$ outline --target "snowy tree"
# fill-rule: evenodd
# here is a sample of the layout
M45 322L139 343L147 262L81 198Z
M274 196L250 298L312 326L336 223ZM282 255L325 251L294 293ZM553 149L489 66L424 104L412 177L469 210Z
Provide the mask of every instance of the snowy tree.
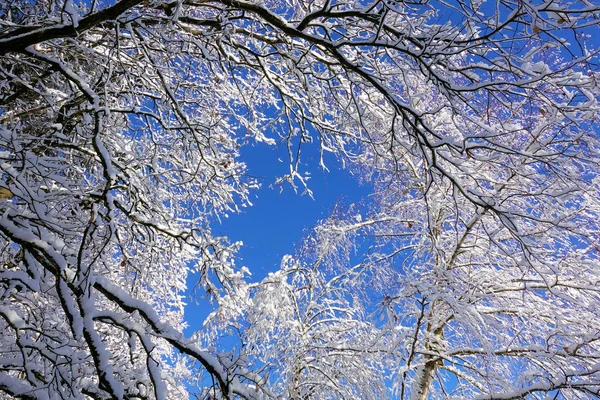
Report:
M165 1L0 0L0 318L0 392L16 398L177 398L189 396L186 381L202 372L208 375L201 393L207 397L379 397L386 391L400 398L462 398L583 397L597 395L600 386L597 264L599 248L598 82L596 40L600 7L592 2L505 0L470 1L200 0ZM284 142L290 153L290 172L280 181L309 189L301 164L304 146L317 145L325 169L328 154L375 184L371 209L324 221L314 237L315 254L284 262L282 269L257 286L248 286L232 259L239 245L211 234L211 222L243 208L257 183L248 177L238 149L248 141ZM183 336L183 295L190 270L199 276L198 286L215 302L214 327L243 320L246 356L234 361ZM363 261L336 257L353 235L366 237ZM254 373L275 366L283 368L277 377Z
M270 389L284 398L384 398L386 392L387 376L383 374L387 363L392 362L393 343L388 342L388 335L367 318L367 310L360 295L363 291L360 285L364 280L357 279L362 272L360 268L336 274L321 270L322 264L318 261L308 267L287 255L283 260L281 270L272 274L260 284L247 313L247 327L242 338L247 347L243 353L265 368L264 376L271 376Z

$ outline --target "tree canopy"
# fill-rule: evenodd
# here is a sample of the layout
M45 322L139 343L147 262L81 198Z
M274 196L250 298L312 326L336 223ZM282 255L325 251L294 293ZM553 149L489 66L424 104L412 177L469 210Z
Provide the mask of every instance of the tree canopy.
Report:
M600 254L599 62L600 4L585 0L419 0L413 1L339 0L0 0L0 397L32 399L300 398L441 399L595 398L600 392ZM321 156L321 169L336 161L373 185L373 193L362 202L335 209L276 270L262 282L248 282L246 268L235 265L239 244L210 231L215 219L240 211L260 184L249 174L240 147L255 142L286 146L290 169L278 182L311 191L301 159L304 149L313 147ZM197 286L215 306L203 330L189 339L183 335L186 283L189 273L199 276ZM227 353L215 348L223 332L235 332L241 344Z

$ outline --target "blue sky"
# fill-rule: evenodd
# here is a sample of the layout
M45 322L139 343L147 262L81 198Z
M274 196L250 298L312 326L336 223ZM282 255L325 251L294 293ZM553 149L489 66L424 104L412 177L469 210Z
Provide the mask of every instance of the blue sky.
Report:
M312 227L321 219L328 217L336 202L351 203L359 200L370 192L366 186L358 184L357 179L348 171L339 168L339 164L332 160L328 163L329 172L321 170L317 156L307 156L304 165L304 170L311 172L311 178L308 182L309 187L313 192L313 199L308 195L302 195L303 188L299 186L296 193L288 183L281 187L277 185L272 185L276 178L290 171L287 156L287 149L259 143L242 149L242 158L247 162L250 174L260 178L262 185L261 189L254 194L252 200L253 206L248 208L241 214L232 216L214 227L215 234L229 236L232 241L241 240L245 245L240 254L243 262L253 274L252 280L260 280L268 273L278 268L282 256L294 251L295 246Z
M232 214L221 222L215 221L213 225L213 236L227 236L232 242L242 241L244 245L238 255L238 267L246 266L252 275L249 279L254 282L262 280L269 273L278 269L283 255L292 253L303 238L318 221L329 216L336 203L349 204L359 201L370 193L369 185L359 184L357 178L349 171L340 168L340 163L331 157L325 162L330 171L324 171L319 167L318 144L306 144L303 148L303 170L312 174L308 184L313 193L313 199L308 195L302 195L303 188L299 186L297 192L287 183L282 186L274 185L275 180L289 172L289 159L285 145L275 146L262 143L251 143L241 148L241 159L247 164L248 174L258 179L262 186L250 195L253 206L245 208L240 214ZM190 326L185 332L189 335L200 328L204 319L211 310L200 298L197 303L187 298L186 320ZM188 285L193 288L195 278L191 275Z

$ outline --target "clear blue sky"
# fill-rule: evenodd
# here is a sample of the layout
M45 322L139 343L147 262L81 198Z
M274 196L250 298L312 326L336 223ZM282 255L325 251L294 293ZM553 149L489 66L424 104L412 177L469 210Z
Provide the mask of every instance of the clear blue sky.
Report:
M276 146L259 143L245 145L241 150L241 158L248 165L248 174L259 179L262 185L260 189L251 194L252 207L245 208L242 213L231 215L220 223L216 221L213 225L213 236L227 236L232 242L241 241L245 244L238 255L238 267L245 266L251 271L250 281L260 281L269 273L278 269L283 255L292 253L303 238L318 221L329 216L336 203L350 204L358 201L370 193L370 187L359 184L357 179L347 170L340 169L340 164L331 157L326 162L329 172L323 170L319 167L318 144L307 144L303 149L303 170L311 172L311 178L308 182L310 188L313 192L314 199L307 195L302 195L302 186L295 192L289 184L285 184L281 192L279 186L272 186L275 180L290 171L286 145ZM200 298L197 305L189 299L186 311L186 320L190 326L186 331L187 336L199 328L211 309ZM193 275L189 282L190 287L195 283Z

